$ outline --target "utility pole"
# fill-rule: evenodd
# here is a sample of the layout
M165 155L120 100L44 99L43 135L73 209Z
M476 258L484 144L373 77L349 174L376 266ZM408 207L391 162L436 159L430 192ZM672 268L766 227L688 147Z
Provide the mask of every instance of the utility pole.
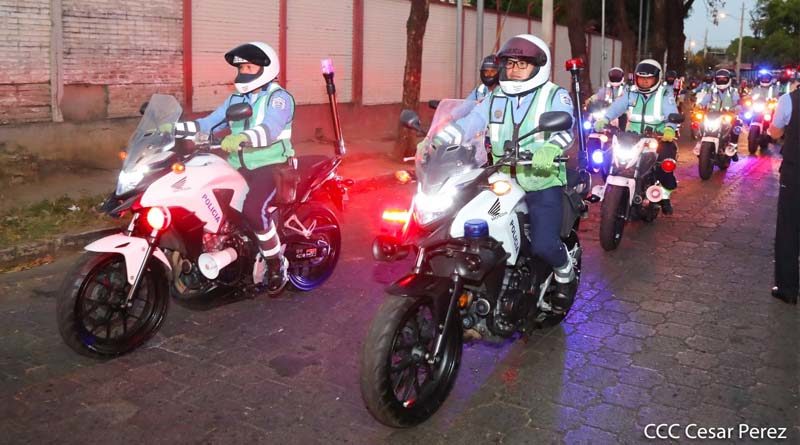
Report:
M708 30L708 26L706 26L703 45L704 48L703 52L704 64L707 55L708 49L707 44Z
M484 0L477 0L476 34L475 60L481 64L484 56L483 51L483 41L484 19ZM478 70L473 70L474 77L473 78L473 84L477 85L479 82Z
M599 78L602 83L603 75L605 71L606 49L605 28L606 21L605 17L606 7L606 0L602 0L601 15L601 53L600 74Z
M643 0L639 0L639 13L640 11L639 18L638 36L637 47L637 52L636 63L641 60L642 50L642 31L643 9Z
M462 98L462 90L463 84L462 80L463 70L462 50L463 38L462 17L463 13L463 0L457 0L456 27L456 54L455 93L455 97Z
M743 29L744 7L744 3L743 1L740 16L740 21L739 38L737 55L736 68L736 76L737 82L741 82L740 72L741 66L742 45L743 35Z
M644 45L644 50L642 56L644 58L646 54L649 55L648 40L649 33L650 11L650 0L646 0L645 22Z
M554 38L554 25L553 16L554 12L553 7L553 0L543 0L542 19L542 37L552 52Z

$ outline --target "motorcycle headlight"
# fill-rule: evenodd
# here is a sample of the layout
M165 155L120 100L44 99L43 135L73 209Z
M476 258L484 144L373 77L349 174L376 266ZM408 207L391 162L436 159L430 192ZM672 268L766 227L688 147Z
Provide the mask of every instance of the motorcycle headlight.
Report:
M592 116L595 120L599 120L604 118L605 116L605 110L600 110L602 111L597 111L593 113L592 112Z
M414 198L414 211L416 220L423 226L432 223L446 215L453 204L453 197L454 191L450 190L445 190L438 193L429 195L419 191Z
M135 189L138 184L142 181L146 173L146 168L138 168L128 172L122 170L119 175L116 190L116 195L121 196Z
M613 148L613 152L614 158L618 164L625 164L635 157L635 150L631 147L627 147L617 144Z
M765 107L764 103L759 102L759 103L754 104L753 108L755 112L760 113L764 111Z
M706 119L704 123L705 129L709 131L715 131L719 130L721 123L721 119L709 120L711 119Z

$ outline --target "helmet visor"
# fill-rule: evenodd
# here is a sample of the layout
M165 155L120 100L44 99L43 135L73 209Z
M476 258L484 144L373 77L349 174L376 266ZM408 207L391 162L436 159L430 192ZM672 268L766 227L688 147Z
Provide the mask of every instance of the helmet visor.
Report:
M610 71L608 75L609 81L612 82L622 82L624 77L624 73L621 71L614 70L616 71Z

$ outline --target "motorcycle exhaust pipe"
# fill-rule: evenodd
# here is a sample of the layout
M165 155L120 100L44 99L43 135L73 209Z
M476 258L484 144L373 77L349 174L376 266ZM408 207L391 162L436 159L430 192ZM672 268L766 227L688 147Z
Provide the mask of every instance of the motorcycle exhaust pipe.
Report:
M212 280L217 278L221 270L235 261L238 257L237 251L233 247L229 247L223 250L209 253L202 253L198 259L198 265L202 274L207 278Z
M647 188L645 195L646 194L647 199L652 203L660 202L663 198L663 193L661 187L658 185L653 185Z

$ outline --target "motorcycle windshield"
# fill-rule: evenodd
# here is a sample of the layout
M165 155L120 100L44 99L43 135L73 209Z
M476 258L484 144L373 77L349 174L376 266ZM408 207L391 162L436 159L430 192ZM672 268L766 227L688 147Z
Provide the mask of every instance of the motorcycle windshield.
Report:
M461 145L445 145L435 146L432 142L434 136L450 124L466 116L475 108L478 102L462 100L448 99L440 102L436 110L428 135L418 147L415 158L415 167L420 189L424 194L431 195L439 192L448 179L464 175L485 165L488 159L485 143L485 130L469 135L462 135Z
M128 142L125 159L122 168L122 172L130 172L136 169L145 167L154 160L155 155L171 150L175 142L174 131L162 133L158 131L158 127L164 124L177 122L182 114L182 107L174 97L169 95L155 94L150 99L146 109L137 127Z

